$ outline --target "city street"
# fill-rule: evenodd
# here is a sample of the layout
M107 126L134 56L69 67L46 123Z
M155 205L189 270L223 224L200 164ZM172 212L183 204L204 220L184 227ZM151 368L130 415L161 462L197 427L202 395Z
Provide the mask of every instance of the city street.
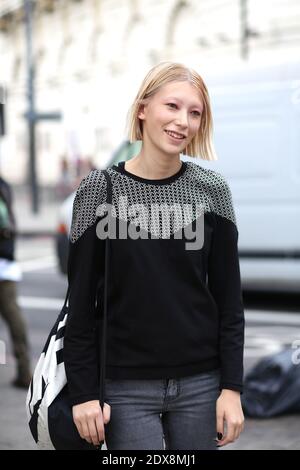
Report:
M51 237L40 237L38 238L18 239L16 257L20 263L23 273L23 279L18 286L19 303L30 332L31 351L34 365L39 356L48 334L63 304L66 292L67 282L66 278L57 271L54 243ZM278 312L278 301L274 300L274 314L272 310L272 304L268 303L266 311L263 304L253 310L246 307L246 334L245 365L246 371L261 357L278 351L285 345L290 346L294 340L300 340L300 316L292 300L288 310L284 312L283 305ZM0 449L35 449L36 447L28 429L25 407L26 392L12 388L10 383L14 376L14 359L12 353L7 330L0 317L0 340L5 342L7 350L5 365L0 365L0 385L1 389L0 408L1 421L0 434ZM299 416L291 415L265 420L246 419L244 432L236 443L227 446L223 450L238 449L284 449L289 450L300 449L299 422Z
M109 258L108 284L114 294L108 305L108 317L114 324L107 332L109 351L106 360L111 376L138 374L164 376L164 408L157 411L161 446L169 431L164 422L181 433L170 447L201 447L201 432L208 434L208 423L213 423L212 440L220 433L232 441L243 424L239 393L226 390L240 388L244 371L244 391L241 401L246 417L242 434L220 450L300 450L300 181L299 174L300 58L300 1L204 0L200 1L0 0L0 446L0 450L38 450L28 425L26 402L31 375L21 314L27 328L32 374L61 311L68 291L67 264L67 234L71 235L80 269L74 276L73 328L61 324L55 341L49 342L56 348L54 361L63 372L69 351L62 349L65 331L71 330L69 357L80 356L74 368L79 385L69 375L69 387L80 402L90 397L94 373L88 367L89 348L87 339L93 325L74 311L86 313L86 284L94 285L92 265L86 263L93 251L96 230L98 238L118 238ZM51 372L57 386L61 381L50 351L35 375L40 393L31 393L32 414L30 424L37 423L41 443L41 405L45 396L52 403ZM204 376L183 405L191 380L184 381L178 376L219 366L221 370L212 395ZM125 414L125 447L130 447L129 418L133 424L133 443L146 427L146 440L157 433L137 415ZM111 404L111 419L120 425L118 405L106 382L107 399ZM209 403L217 410L218 425L206 416ZM99 305L105 305L107 283L100 285ZM131 392L115 399L128 400L139 386L131 384ZM172 418L169 400L176 404L175 425ZM245 342L243 336L242 299L245 313ZM283 414L266 419L256 417L277 413ZM138 414L138 398L133 398L133 407ZM10 322L13 344L4 318ZM124 383L117 382L117 394ZM61 423L54 428L66 431ZM72 340L79 336L82 344Z

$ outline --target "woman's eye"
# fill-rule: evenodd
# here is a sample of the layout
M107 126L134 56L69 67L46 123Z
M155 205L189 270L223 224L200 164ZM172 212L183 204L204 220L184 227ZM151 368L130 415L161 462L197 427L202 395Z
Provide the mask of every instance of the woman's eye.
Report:
M178 106L174 103L167 103L167 106L175 106L176 109L177 107ZM201 115L201 113L197 111L192 111L192 113L196 113L196 115L200 117Z

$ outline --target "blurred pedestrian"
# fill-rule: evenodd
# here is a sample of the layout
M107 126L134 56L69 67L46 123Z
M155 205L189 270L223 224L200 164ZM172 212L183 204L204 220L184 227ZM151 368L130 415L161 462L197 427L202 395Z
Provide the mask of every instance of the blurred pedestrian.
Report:
M89 156L87 156L85 162L85 168L86 166L85 173L87 173L83 175L83 177L88 175L90 171L96 170L97 168L97 167L94 163L93 158Z
M78 158L76 161L75 172L76 176L73 182L73 191L77 190L78 187L83 178L87 176L92 170L96 170L97 168L93 161L92 157L88 156L84 158Z
M13 349L17 364L17 372L12 384L17 387L24 388L28 388L31 377L28 340L27 336L26 327L17 300L17 295L16 282L20 281L22 277L21 271L15 260L14 256L16 232L16 223L12 208L12 193L9 185L0 175L0 313L8 327L13 345Z
M73 177L70 170L69 163L66 157L64 155L61 160L61 172L59 180L56 187L56 190L61 200L64 200L73 190Z

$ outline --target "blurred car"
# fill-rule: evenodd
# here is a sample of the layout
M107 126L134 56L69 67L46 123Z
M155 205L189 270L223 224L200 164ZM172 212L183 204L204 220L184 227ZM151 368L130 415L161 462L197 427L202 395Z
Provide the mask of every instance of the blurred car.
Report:
M63 274L67 274L67 273L69 242L69 235L71 226L72 218L73 203L76 195L76 189L64 200L60 207L58 215L58 221L55 239L55 247L57 255L59 271ZM113 165L117 165L119 161L126 161L132 158L134 155L138 153L141 145L140 140L131 144L130 142L126 140L116 149L106 167L110 167Z

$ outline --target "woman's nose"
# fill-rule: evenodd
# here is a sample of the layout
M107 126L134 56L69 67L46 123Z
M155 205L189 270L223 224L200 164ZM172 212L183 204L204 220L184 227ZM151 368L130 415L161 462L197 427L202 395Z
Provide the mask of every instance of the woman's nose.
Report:
M177 115L177 121L178 125L182 126L183 127L188 127L188 117L187 113L182 111L182 112Z

